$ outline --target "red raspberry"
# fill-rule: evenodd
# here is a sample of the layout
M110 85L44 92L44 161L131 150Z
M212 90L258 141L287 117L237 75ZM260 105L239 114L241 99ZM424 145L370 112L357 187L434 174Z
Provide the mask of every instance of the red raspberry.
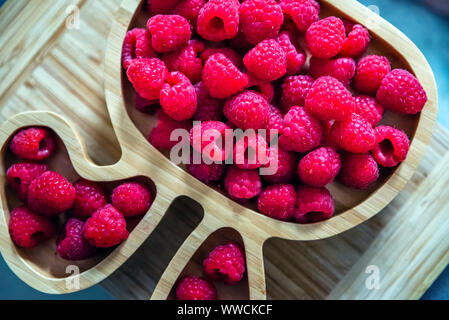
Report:
M176 300L217 300L217 293L215 288L213 284L206 280L201 278L195 277L185 277L178 285L176 291Z
M406 159L407 154L410 146L409 138L404 132L398 129L388 126L380 126L375 128L376 138L376 144L373 150L371 150L371 153L378 164L385 167L394 167Z
M286 151L281 147L277 145L269 148L269 163L263 166L265 168L275 168L275 173L268 175L261 175L266 182L276 184L288 183L294 178L298 162L298 159L295 153Z
M367 189L378 179L379 175L379 171L378 166L376 162L372 156L368 154L351 154L347 153L342 155L342 168L339 175L341 182L347 186L359 189Z
M247 75L242 73L225 55L218 53L209 57L204 66L203 71L203 82L212 97L222 99L226 98L244 89L248 84L249 79Z
M8 169L6 174L7 180L12 189L17 193L21 201L26 201L28 193L28 188L32 181L43 173L48 170L47 166L43 164L27 163L18 163L14 164Z
M134 104L136 109L137 110L144 113L153 114L159 107L159 101L156 100L152 101L146 99L142 97L138 94L136 92L135 96L135 100Z
M236 0L211 0L202 7L199 13L197 21L197 31L200 36L207 40L219 42L228 39L232 39L237 35L239 28L239 9L240 3Z
M201 159L200 163L197 164L193 163L194 156L191 156L190 163L186 165L187 171L193 176L202 182L207 183L219 181L222 177L225 171L226 166L221 163L215 163L207 164Z
M305 40L310 53L317 58L328 59L337 55L342 49L346 37L344 24L341 19L334 17L329 17L313 23L308 29L306 35Z
M181 0L147 0L149 10L151 15L162 14L166 14L170 13Z
M264 40L273 38L278 34L283 23L284 19L282 10L278 3L274 0L246 0L241 5L239 10L240 14L240 27L247 39L251 44L255 45Z
M236 166L231 166L228 170L225 177L224 184L226 190L231 197L238 199L250 199L255 197L259 195L261 191L262 187L262 183L259 174L257 170L253 170L241 169Z
M356 23L348 34L346 39L344 42L342 49L340 53L343 56L358 57L364 54L370 42L370 35L367 29L361 25L357 24Z
M227 285L234 285L242 279L245 272L245 256L243 251L239 245L235 243L229 243L225 245L218 246L210 252L208 257L204 260L203 265L205 273L214 280L224 281Z
M194 86L196 91L197 99L197 111L194 117L194 120L199 121L218 121L222 120L223 116L223 106L224 102L218 99L212 98L209 93L203 82L199 82Z
M343 121L336 121L333 126L330 134L332 141L348 152L357 153L365 153L373 149L375 142L375 134L374 130L369 122L359 115L353 114L351 118Z
M197 98L195 89L188 78L179 72L171 72L168 76L165 83L162 87L160 93L160 103L165 113L175 120L180 121L191 119L197 110Z
M184 17L177 15L157 15L150 18L147 23L147 30L151 33L152 39L152 48L158 52L162 53L179 50L188 43L191 37L191 31L189 23Z
M55 233L55 229L50 219L39 215L30 210L25 206L20 206L12 211L10 215L9 230L11 237L15 244L26 249L30 249L35 247L42 242L51 238Z
M322 136L323 130L320 122L307 113L303 107L297 107L295 106L290 109L288 113L284 117L284 125L283 132L279 139L279 144L286 150L300 152L302 153L310 151L319 146Z
M58 237L57 242L57 251L60 257L66 260L73 261L77 261L86 259L92 257L96 253L96 249L92 246L85 240L83 236L83 232L84 222L74 218L70 218L67 222L64 228L63 234Z
M146 214L150 207L154 199L153 195L150 191L144 184L136 182L130 182L121 184L114 189L112 193L111 198L112 205L122 213L124 217L131 217L140 216Z
M217 121L206 121L194 126L190 132L190 142L194 150L201 153L206 159L216 162L221 162L227 159L232 150L227 150L225 145L227 130L231 128L224 123Z
M272 105L270 107L270 114L268 123L267 128L268 132L267 133L268 136L270 134L269 130L277 130L278 134L282 134L283 129L284 127L284 123L283 116L280 110L276 107Z
M242 63L242 59L240 55L234 50L230 48L224 47L209 47L202 52L200 56L204 63L205 62L209 59L209 57L217 53L220 53L227 57L237 68L241 67Z
M355 61L351 58L341 58L330 60L325 60L313 57L310 61L310 67L309 72L315 79L324 76L330 76L338 80L345 85L349 85L349 84L354 76L355 75L356 65Z
M304 65L307 57L305 52L300 46L298 42L294 37L294 35L288 31L282 31L276 39L279 44L285 53L286 54L287 68L286 75L293 75L298 73Z
M263 214L267 216L278 220L287 221L291 219L294 215L295 211L296 199L296 193L295 189L293 185L287 184L280 184L276 185L272 185L267 187L260 195L257 202L258 210Z
M238 167L242 169L256 169L269 162L268 153L268 146L266 141L263 136L255 133L251 134L244 134L235 144L233 154L234 164Z
M261 94L267 101L268 102L272 102L273 99L275 94L275 90L273 85L271 82L262 80L252 77L250 77L250 78L247 90L255 91L256 92Z
M122 52L122 64L124 69L127 70L131 63L135 58L150 58L156 56L151 44L151 34L145 29L140 28L136 28L127 32L124 40Z
M245 91L231 98L225 103L224 112L225 116L234 124L238 127L244 130L251 129L257 130L258 129L265 129L267 126L270 114L270 106L266 99L262 95L252 91Z
M50 171L46 171L31 182L28 191L28 205L31 210L44 215L54 216L69 210L72 206L76 196L76 190L63 176L56 172Z
M172 12L174 14L182 16L187 19L194 29L196 29L197 21L198 16L201 9L206 3L208 1L204 0L183 0L176 6Z
M377 100L386 108L396 112L407 114L416 114L422 110L427 101L427 96L425 91L417 78L407 71L400 69L395 69L385 76L379 89L376 96Z
M381 84L384 77L390 72L391 68L389 60L385 57L381 56L372 55L361 58L359 61L356 68L356 74L354 80L354 86L356 90L362 93L369 94L375 94L379 88Z
M373 126L378 124L382 118L384 111L383 106L378 103L373 97L361 95L354 97L356 105L355 113L360 115L366 120Z
M352 113L355 111L355 101L351 94L340 81L332 77L327 76L319 78L315 81L305 101L305 109L319 120L344 120L350 118Z
M313 78L307 75L299 75L297 76L291 76L286 78L283 83L282 86L281 107L284 112L288 112L289 109L294 106L304 106L306 98L314 82Z
M322 187L332 182L340 171L341 167L340 155L333 149L329 147L322 147L315 150L308 154L299 162L298 169L298 174L303 182L309 185L317 187Z
M51 156L55 148L55 140L51 133L45 128L35 127L30 127L32 128L23 129L18 132L12 139L10 144L10 148L13 153L17 156L24 159L29 160L42 160Z
M296 221L302 224L310 223L314 223L326 220L332 217L335 211L333 199L329 191L325 187L319 188L307 186L300 186L297 191L297 207L296 211L295 216Z
M168 75L168 71L164 63L160 60L155 58L151 59L145 58L134 59L127 71L127 75L129 80L138 94L142 97L148 100L155 100L159 99L159 94L163 84Z
M320 7L318 3L314 0L280 0L280 5L284 13L284 15L290 17L294 22L299 30L299 31L304 32L308 29L311 24L319 20Z
M250 72L256 77L262 80L273 81L282 77L287 72L287 65L286 54L280 45L275 40L271 39L269 40L265 40L261 42L247 53L244 58L244 64L248 70Z
M127 239L129 235L129 233L126 228L126 221L123 215L116 208L109 204L99 209L85 222L83 230L83 237L93 246L99 248L107 248L115 246L121 243Z
M171 118L165 114L162 110L158 110L157 115L157 123L155 127L151 131L148 139L151 144L158 149L166 150L170 149L180 142L180 138L172 142L170 138L173 131L177 129L181 129L189 131L192 126L192 122L187 120L182 122L176 121Z
M98 183L90 181L84 179L80 179L73 185L76 191L76 195L73 206L73 215L79 219L84 220L88 218L97 210L107 204L107 199L105 193L103 189Z

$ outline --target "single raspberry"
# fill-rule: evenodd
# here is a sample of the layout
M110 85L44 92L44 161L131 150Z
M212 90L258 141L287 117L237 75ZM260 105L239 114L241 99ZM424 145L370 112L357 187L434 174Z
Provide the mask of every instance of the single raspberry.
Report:
M122 52L122 64L124 69L127 70L133 60L137 58L150 58L156 56L151 44L151 34L145 29L140 28L136 28L127 32L124 40Z
M300 186L297 191L297 207L295 215L296 221L302 224L314 223L326 220L332 217L335 211L333 199L329 191L323 187L319 188L308 186Z
M223 108L224 102L218 99L212 98L209 93L203 82L199 82L194 86L196 91L197 99L197 111L194 116L194 120L199 121L218 121L222 120L223 116Z
M271 103L274 98L275 92L274 86L271 82L258 79L250 76L250 78L247 89L248 90L254 91L261 94L267 101L267 102Z
M229 99L224 106L224 114L230 121L238 127L244 130L251 129L257 130L258 129L266 129L269 119L270 111L270 106L267 100L260 94L253 91L245 91Z
M147 58L142 58L140 59L134 59L127 71L127 76L137 93L142 97L150 101L159 99L159 94L163 84L168 75L168 71L164 63L160 60L155 58L151 59Z
M396 112L407 114L416 114L422 110L427 101L427 96L425 91L417 78L408 71L400 69L395 69L385 76L379 89L376 96L377 100L386 108Z
M283 31L277 36L276 40L284 51L286 55L287 67L286 75L293 75L298 73L304 65L307 57L305 51L302 49L292 33L288 31Z
M225 188L231 197L238 199L250 199L255 197L259 195L262 190L262 183L259 174L257 170L253 170L241 169L236 166L231 166L227 171L225 178L224 183Z
M183 1L181 0L147 0L149 10L151 15L162 14L167 14L171 12L179 2Z
M286 78L283 83L282 86L281 107L284 112L288 112L289 109L294 106L305 106L305 101L309 92L312 87L314 82L313 78L307 75L299 75L297 76L291 76Z
M243 134L236 142L234 148L233 154L234 164L238 167L242 169L255 169L259 168L263 165L268 163L269 159L268 150L268 144L263 136L254 132L247 134Z
M60 257L66 260L73 261L77 261L86 259L92 257L96 252L96 248L92 246L85 240L83 236L83 232L84 222L75 218L70 218L65 225L64 228L63 234L60 235L57 240L57 251Z
M261 175L266 182L274 184L281 184L290 182L294 178L296 170L298 163L298 158L295 153L286 151L281 147L276 145L269 148L269 162L263 166L267 170L273 170L272 174Z
M340 58L328 60L319 59L319 58L312 57L310 61L310 67L309 71L312 76L316 79L323 76L330 76L338 80L345 85L349 85L349 84L354 76L355 75L356 65L355 61L351 58Z
M323 130L320 122L309 114L304 108L295 106L290 109L288 113L284 117L284 125L283 132L279 139L279 144L286 150L300 152L302 153L310 151L319 146L322 136Z
M374 158L378 164L384 167L394 167L406 159L407 154L410 147L409 139L406 133L401 130L388 126L379 126L375 128L376 138L376 143L371 153Z
M76 195L76 190L63 176L56 172L50 171L46 171L31 182L28 191L28 205L31 210L44 215L54 216L69 210L73 205Z
M55 230L54 226L49 218L41 216L27 208L26 206L20 206L12 211L10 215L9 228L10 235L15 244L26 249L30 249L35 247L42 242L51 238L55 234Z
M151 192L144 184L136 182L130 182L121 184L114 189L111 195L111 199L112 205L122 213L124 217L129 217L140 216L146 214L150 207L154 199L154 197Z
M240 3L236 0L211 0L202 7L199 13L197 21L197 31L200 36L207 40L219 42L228 39L232 39L237 35L239 28L239 9Z
M369 94L375 94L379 88L381 84L384 77L390 72L391 68L389 60L386 57L373 55L371 55L361 58L357 64L356 70L356 74L354 80L354 88L358 91L362 93Z
M210 277L211 279L224 281L227 285L234 285L242 279L245 272L245 256L241 247L235 243L229 243L225 245L218 246L209 253L208 257L204 260L203 265L206 275Z
M269 186L259 195L257 203L258 210L263 214L267 216L278 220L287 221L291 219L295 215L296 196L296 192L294 186L289 184L278 184Z
M246 0L241 5L239 10L240 16L240 26L241 30L245 35L247 39L251 44L255 45L264 40L274 38L279 32L284 20L283 12L279 4L274 0Z
M21 201L26 201L28 193L28 188L32 181L43 173L48 170L47 166L43 164L29 163L17 163L8 168L6 175L7 180L12 189L17 193Z
M151 33L152 45L154 50L160 53L164 53L179 50L187 44L191 37L191 31L189 23L184 17L177 15L155 15L148 20L147 25L147 30Z
M347 186L359 189L367 189L378 179L379 175L379 171L378 166L376 162L372 156L368 154L351 154L347 153L342 155L342 168L340 172L339 177L340 181Z
M209 91L210 95L215 98L222 99L226 98L243 90L248 84L248 76L240 71L226 56L220 53L218 53L209 57L203 68L203 77L202 79L204 84Z
M172 13L178 15L182 16L187 19L194 29L196 29L197 21L198 16L201 9L206 3L208 1L204 0L183 0L173 9Z
M127 239L129 235L129 233L126 228L126 221L123 215L116 208L109 204L99 209L85 222L83 229L83 237L93 246L99 248L107 248L115 246L121 243Z
M281 0L280 5L283 11L285 16L290 17L294 22L299 30L299 31L304 32L308 29L311 24L319 20L320 7L318 3L314 0Z
M175 120L180 121L191 119L197 110L197 98L195 89L190 81L186 76L179 72L171 72L168 76L165 83L162 87L160 93L160 103L165 113Z
M194 156L192 155L190 160L190 164L186 164L187 171L193 176L202 182L207 183L219 181L222 177L225 171L226 166L221 163L213 163L209 164L205 163L200 155L200 163L194 163Z
M375 142L375 133L370 123L361 116L354 113L351 118L343 121L336 121L332 127L331 133L330 135L332 140L336 143L343 149L349 152L356 153L365 153L373 149Z
M341 19L332 16L313 23L308 29L305 38L306 44L311 54L317 58L328 59L337 55L342 49L346 37L344 24Z
M322 187L332 182L340 171L341 167L341 162L339 154L335 150L330 147L322 147L315 150L306 155L299 163L298 168L298 175L303 182L314 187Z
M230 128L225 123L217 121L206 121L194 126L190 132L190 142L193 149L202 154L207 159L216 162L221 162L227 159L232 152L232 149L228 150L225 145L226 137Z
M340 55L345 56L354 57L358 57L364 54L370 42L370 35L367 29L361 25L356 24L347 35L347 37L344 42L343 46L340 52Z
M151 144L158 149L163 150L169 150L181 141L180 137L172 141L171 139L171 135L174 130L180 129L189 131L192 126L192 122L187 120L179 122L174 120L165 114L162 110L158 110L157 114L157 122L155 127L151 131L148 139Z
M282 134L284 126L284 123L283 116L280 110L276 107L272 105L270 107L270 113L267 128L268 132L267 133L268 136L270 134L269 130L277 130L278 134Z
M360 115L366 120L373 126L378 124L382 118L384 111L383 106L376 101L373 97L361 95L354 97L356 105L355 113Z
M155 100L148 100L142 97L138 94L136 92L135 96L135 100L134 103L136 110L137 110L144 113L153 114L159 107L159 101Z
M320 120L344 120L350 118L352 113L355 111L355 101L351 94L340 81L332 77L326 76L317 79L314 83L305 101L305 107L308 112Z
M237 68L240 68L242 64L242 58L239 53L237 53L234 49L226 47L210 47L206 49L201 53L200 57L205 63L209 58L209 57L215 54L220 53L227 57Z
M23 129L18 132L12 139L10 143L10 148L13 153L17 156L24 159L29 160L42 160L51 156L55 148L55 140L51 133L46 128L36 127L30 127L32 128Z
M217 293L214 285L210 282L204 279L190 276L191 277L186 277L182 280L181 280L177 286L176 293L176 300L217 300Z
M246 54L243 60L246 67L254 76L262 80L273 81L278 79L285 75L287 70L287 63L286 54L278 42L272 39L268 40L264 40L258 44Z
M73 185L76 191L76 195L73 206L73 215L79 219L84 220L88 218L97 210L107 204L107 200L106 195L102 187L98 183L90 181L84 179L80 179Z

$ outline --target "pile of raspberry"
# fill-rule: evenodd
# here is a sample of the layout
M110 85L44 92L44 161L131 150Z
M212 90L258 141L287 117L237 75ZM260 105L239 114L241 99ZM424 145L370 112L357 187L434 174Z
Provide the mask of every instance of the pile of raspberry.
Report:
M50 159L56 149L56 140L54 134L48 129L41 127L29 127L21 130L12 137L9 145L16 161L7 169L6 176L9 188L15 192L22 204L11 211L9 221L10 236L16 245L25 249L31 249L50 239L56 239L57 254L64 260L75 261L87 259L107 248L115 247L127 239L130 231L127 227L127 219L142 216L147 213L154 199L152 191L143 183L132 181L127 181L116 186L110 194L98 183L80 178L73 184L58 172L52 170L43 162Z
M229 197L241 203L256 202L259 212L276 220L312 223L325 220L333 216L335 210L333 198L326 186L336 181L336 185L362 189L376 188L382 168L394 168L406 159L410 144L408 135L395 125L383 125L383 114L392 112L408 116L419 114L427 102L426 93L417 78L407 70L391 68L388 57L369 54L370 34L364 26L334 16L320 17L320 4L315 0L150 0L148 4L148 21L146 27L133 29L127 33L123 47L123 66L136 94L136 108L143 112L156 113L158 121L148 137L151 144L160 150L170 150L179 141L171 141L170 136L174 129L190 130L192 158L199 152L203 162L187 165L187 171L205 183L223 187ZM216 142L224 139L228 129L278 130L277 140L257 135L234 142L233 150L222 149ZM260 169L277 165L277 170L266 176ZM262 151L249 160L248 149ZM215 134L204 139L207 130L213 130ZM234 160L232 165L223 163L230 158ZM201 121L200 125L193 127L193 121Z

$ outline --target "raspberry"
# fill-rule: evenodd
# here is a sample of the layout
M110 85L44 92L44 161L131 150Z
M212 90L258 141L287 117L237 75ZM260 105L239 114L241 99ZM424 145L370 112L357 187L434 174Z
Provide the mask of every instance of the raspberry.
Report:
M240 26L241 30L251 44L255 45L264 40L273 38L278 34L283 23L284 19L282 10L278 3L274 0L246 0L241 5L239 10L240 14Z
M47 166L43 164L27 163L18 163L14 164L8 169L6 174L7 180L12 189L17 193L21 201L26 201L28 193L28 188L32 181L43 173L48 170Z
M270 113L267 128L268 131L267 134L270 134L269 130L277 130L278 134L282 134L284 123L283 116L280 110L276 107L272 105L270 107Z
M376 142L375 146L371 152L372 155L378 164L385 167L394 167L406 159L407 154L410 146L409 138L404 132L398 129L388 126L380 126L375 128L376 138Z
M381 56L372 55L361 58L357 64L356 70L356 74L354 80L354 88L358 91L362 93L369 94L375 94L379 88L381 84L384 77L390 72L391 68L389 60L385 57Z
M361 95L354 97L356 105L355 113L360 115L366 120L373 126L377 125L380 121L383 115L384 110L383 106L378 103L373 97Z
M31 210L44 215L54 216L69 210L73 205L76 195L76 190L63 176L56 172L50 171L46 171L31 182L28 191L28 205Z
M135 58L150 58L156 56L151 44L151 34L145 29L140 28L136 28L127 32L124 40L122 52L122 64L124 69L127 70L131 63Z
M328 59L337 55L342 49L346 37L344 24L341 19L334 17L329 17L313 23L308 29L305 38L306 44L311 54L317 58Z
M122 213L124 217L131 217L140 216L146 214L150 207L152 203L154 198L152 194L148 188L141 183L134 182L130 182L121 184L114 189L112 193L111 198L112 205Z
M107 248L115 246L121 243L127 239L129 235L129 233L126 228L126 221L123 215L114 207L108 204L102 208L98 209L85 223L83 230L83 237L93 246L99 248Z
M295 213L295 217L296 221L302 224L310 223L314 223L326 220L332 217L335 211L332 197L329 191L325 187L319 188L307 186L300 186L297 191L297 208Z
M308 29L311 24L315 22L319 19L320 7L318 3L314 0L281 0L280 5L285 15L291 18L294 22L299 30L299 31L304 32Z
M164 63L160 60L155 58L151 59L147 58L142 58L140 59L134 59L127 71L127 75L129 80L138 94L142 97L148 100L155 100L159 99L159 94L163 84L168 75L168 71Z
M147 29L151 34L153 49L160 53L164 53L179 50L188 43L191 37L191 32L189 22L184 17L177 15L155 15L148 20L147 25Z
M283 83L282 86L281 107L284 112L288 112L289 109L294 106L304 106L306 98L314 82L313 78L307 75L299 75L297 76L291 76L286 78Z
M241 169L235 166L231 166L228 170L225 177L224 184L225 188L231 197L238 199L250 199L255 197L259 195L261 191L262 187L262 183L259 175L257 170L253 170Z
M379 171L378 166L376 162L372 156L368 154L351 154L347 153L342 155L342 168L339 175L341 182L347 186L359 189L367 189L378 179L379 175Z
M303 182L314 187L322 187L330 183L334 180L341 168L341 163L339 154L333 149L329 147L322 147L315 150L308 154L299 162L298 169L298 175Z
M300 152L302 153L310 151L319 146L322 136L323 131L320 122L307 113L303 107L297 107L295 106L290 109L288 113L284 117L284 125L283 132L279 139L279 144L286 150Z
M73 206L73 215L79 219L84 220L88 218L97 210L107 204L107 201L105 193L102 187L98 183L90 181L84 179L80 179L73 185L76 191L76 195Z
M196 91L197 99L197 111L194 117L194 120L199 121L218 121L222 120L223 116L223 104L224 104L222 100L216 99L211 97L203 82L199 82L194 86Z
M237 35L239 28L239 9L240 3L236 0L211 0L202 7L199 13L197 21L197 31L200 36L207 40L219 42L228 39L232 39Z
M39 215L29 209L25 206L20 206L12 211L10 215L9 230L11 237L15 244L26 249L30 249L35 247L42 242L51 238L55 233L55 229L50 219Z
M310 67L309 72L315 79L324 76L330 76L338 80L345 85L349 85L350 81L355 76L356 65L355 61L351 58L341 58L330 60L325 60L313 57L310 61Z
M267 163L269 161L268 156L268 146L266 141L263 136L260 135L253 132L252 134L245 134L236 142L234 147L233 156L234 162L236 166L242 169L256 169Z
M222 99L226 98L244 89L248 84L249 79L247 75L242 73L225 55L218 53L209 57L203 68L203 82L212 97Z
M285 75L287 68L286 54L280 45L275 40L269 39L271 40L265 40L261 42L247 53L244 58L244 64L248 70L250 72L256 77L262 80L273 81L278 79Z
M262 95L252 91L246 91L229 99L225 104L224 111L225 116L234 124L238 127L244 130L251 129L257 130L258 129L265 129L268 123L270 112L270 106L266 99Z
M341 50L340 54L343 56L358 57L364 54L370 42L370 35L367 29L361 25L357 24L352 27L351 32L349 32Z
M148 139L151 144L158 149L170 149L181 141L179 137L177 140L171 141L171 137L172 131L177 129L181 129L189 131L191 129L192 125L191 121L186 120L181 122L174 120L165 114L162 110L158 110L157 115L157 123L155 127L151 131Z
M271 82L262 80L252 77L250 77L247 89L248 90L254 91L261 94L267 101L268 102L272 102L273 99L275 94L275 90L273 85Z
M186 277L177 285L176 294L176 300L217 300L217 293L215 288L213 284L206 280L201 278L190 276L192 277Z
M209 253L208 257L204 260L203 265L206 275L215 280L220 280L229 285L234 285L242 279L245 272L245 259L244 252L238 244L234 243L229 243L225 245L218 246Z
M96 249L87 242L83 237L83 230L84 222L74 218L70 218L67 222L64 228L63 234L58 237L57 244L57 251L60 256L61 257L66 260L73 261L83 260L91 257L96 253Z
M286 75L293 75L298 73L304 65L307 57L304 51L297 42L294 37L293 34L288 31L282 31L276 39L279 44L285 53L286 54L287 68Z
M205 62L207 61L209 57L217 53L220 53L227 57L238 69L240 67L242 63L242 59L240 55L234 50L230 48L224 47L209 47L202 52L200 56L204 63Z
M345 150L354 153L365 153L373 149L375 142L375 132L369 122L359 115L353 114L351 118L343 121L336 121L332 127L330 135L332 140Z
M267 168L275 168L275 173L268 175L261 175L266 182L276 184L288 183L294 178L298 162L298 159L295 153L286 151L282 147L278 146L274 146L269 148L269 162L262 167Z
M136 92L135 96L135 100L134 104L136 109L137 110L141 112L151 114L155 112L159 107L158 101L151 101L146 99L142 97L138 94Z
M232 151L225 148L225 135L228 133L225 131L231 128L224 123L217 121L206 121L194 126L190 132L190 142L194 150L201 153L206 159L216 162L221 162L227 159Z
M175 120L180 121L186 120L192 118L197 109L197 98L195 89L188 78L180 72L171 72L168 76L165 83L162 87L160 93L160 103L165 113Z
M193 176L199 180L205 183L215 182L220 180L224 173L226 166L221 163L216 163L206 164L201 158L201 162L198 164L193 163L193 156L191 156L190 163L186 165L187 171Z
M287 221L291 219L294 215L295 211L296 199L296 192L293 185L287 184L281 184L277 185L273 185L269 186L262 192L258 198L257 204L258 210L262 213L267 216L278 220Z
M417 78L407 71L400 69L395 69L385 76L379 89L376 96L377 100L386 108L396 112L407 114L416 114L422 110L427 101L427 96L425 91Z
M197 19L200 11L207 1L205 0L183 0L176 6L172 12L174 14L182 16L187 19L194 29L196 29Z
M147 0L149 10L151 15L162 14L166 14L170 13L181 0Z
M10 144L10 148L13 153L17 156L24 159L29 160L42 160L51 156L55 148L55 140L51 133L47 129L38 127L30 127L32 128L23 129L18 132L12 139Z
M355 101L351 94L340 81L332 77L324 76L315 81L305 101L305 107L308 112L320 120L343 120L350 118L355 109Z

